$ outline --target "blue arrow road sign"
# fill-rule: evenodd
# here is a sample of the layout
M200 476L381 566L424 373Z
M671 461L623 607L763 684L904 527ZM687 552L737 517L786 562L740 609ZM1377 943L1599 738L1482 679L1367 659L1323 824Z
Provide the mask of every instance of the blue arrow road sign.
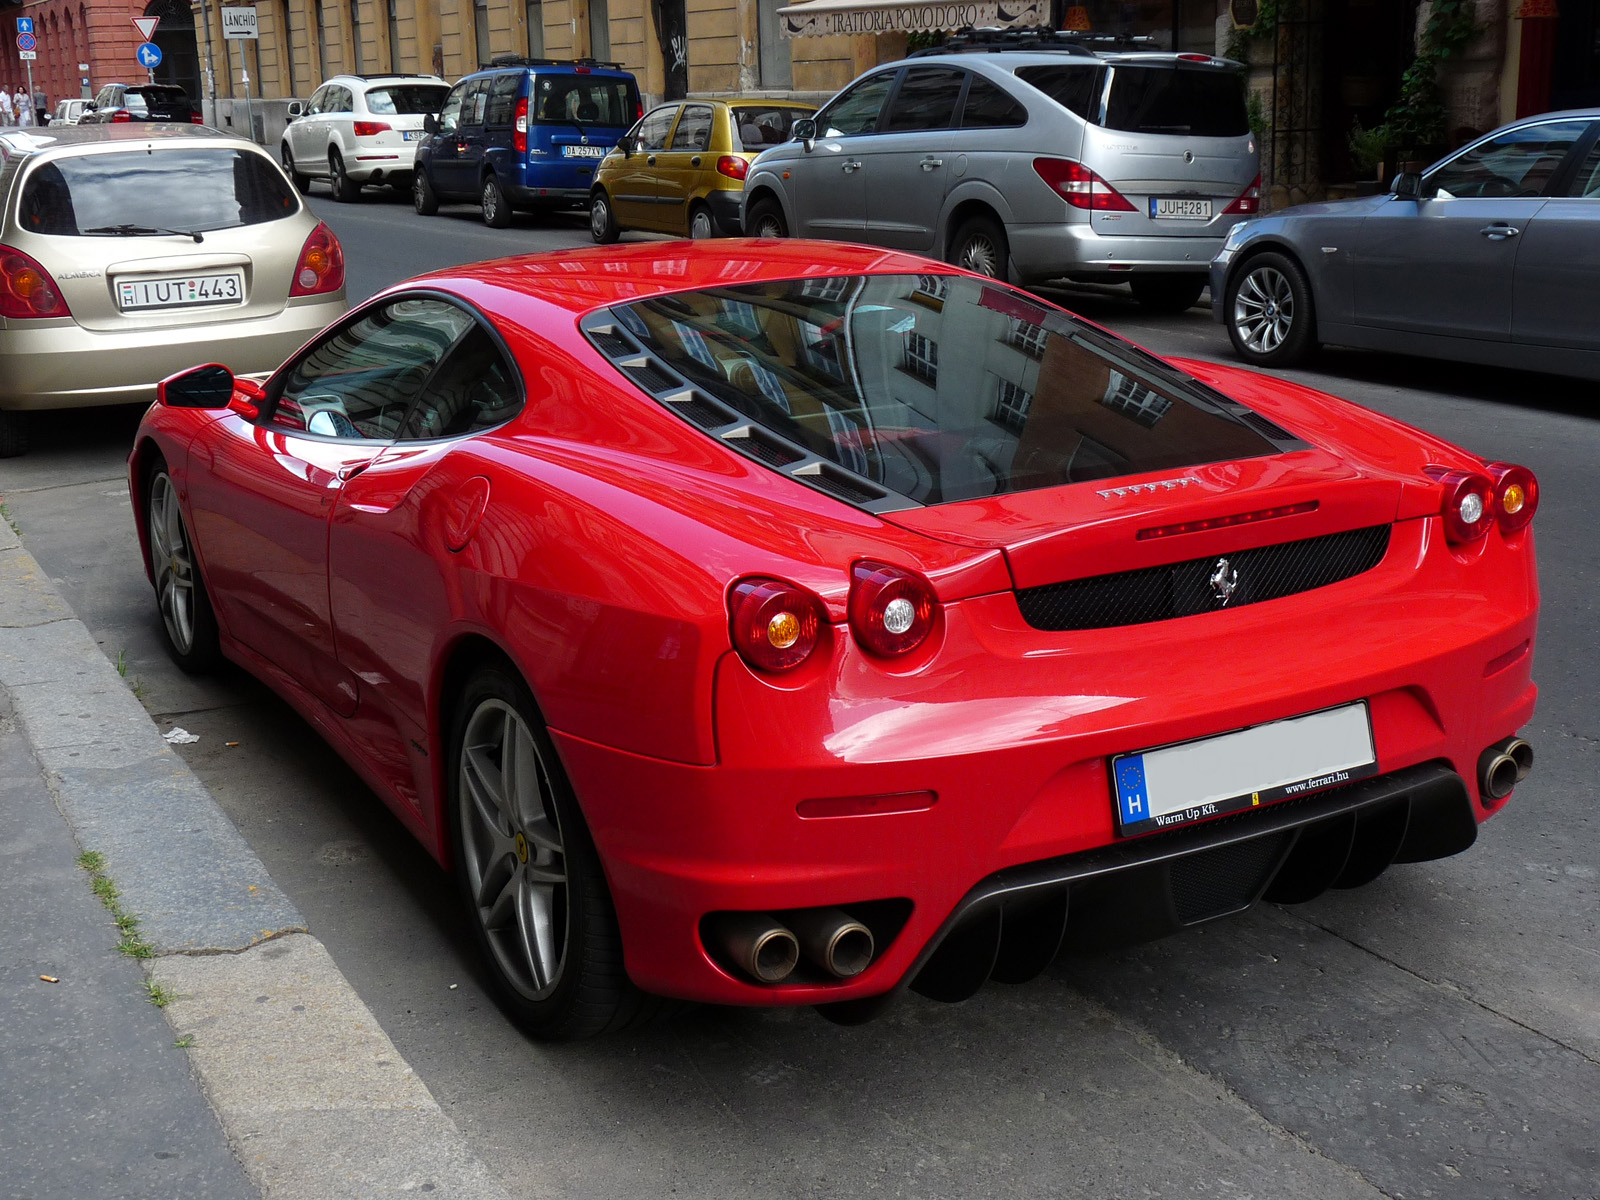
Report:
M162 62L162 52L154 43L146 42L139 46L137 52L137 59L141 67L152 70Z
M32 51L37 49L37 38L30 33L20 33L17 37L17 44L19 49L25 51Z
M32 18L26 17L18 17L16 20L18 34L34 34L34 23Z

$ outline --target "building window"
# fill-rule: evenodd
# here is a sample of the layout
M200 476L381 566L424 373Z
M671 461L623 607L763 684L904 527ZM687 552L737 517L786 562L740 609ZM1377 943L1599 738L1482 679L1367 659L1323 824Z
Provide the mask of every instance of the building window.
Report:
M387 0L388 31L390 58L390 70L398 75L402 70L402 57L398 0Z
M938 311L942 310L947 291L947 280L943 277L935 275L918 275L916 287L909 298L913 301Z
M609 21L608 0L589 0L588 9L588 17L590 44L590 57L601 60L609 60L611 53L609 30Z
M1105 406L1147 428L1153 428L1172 407L1172 400L1159 394L1139 382L1113 370L1109 372L1109 379L1101 401Z
M792 67L791 42L781 36L779 10L791 0L758 0L759 83L763 89L785 89L792 86Z
M1033 397L1032 393L1007 380L998 380L996 408L992 420L1002 428L1018 437L1022 435Z
M1049 335L1042 326L1017 318L1011 318L1006 343L1023 351L1036 359L1043 359Z
M807 279L802 282L801 295L806 298L827 302L842 302L846 297L853 279L846 277Z
M350 0L349 11L351 34L351 43L350 54L354 72L358 74L363 71L359 0Z
M539 58L545 55L542 6L541 0L527 0L525 7L525 17L527 36L527 53L530 58Z
M492 57L491 51L488 0L474 0L474 25L477 62L479 66L488 66Z
M938 343L923 335L907 331L904 335L903 348L904 354L902 370L936 387L938 374Z

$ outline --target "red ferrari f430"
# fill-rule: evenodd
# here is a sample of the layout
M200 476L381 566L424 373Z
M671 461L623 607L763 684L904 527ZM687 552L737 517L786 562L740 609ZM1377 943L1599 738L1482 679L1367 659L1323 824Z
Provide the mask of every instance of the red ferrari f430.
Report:
M535 1035L572 1038L627 1024L654 994L730 1005L817 1005L839 1020L861 1019L903 986L948 1001L1039 973L1063 947L1165 934L1267 900L1293 903L1467 848L1533 763L1519 732L1534 710L1536 478L1329 395L1231 367L1163 360L1023 291L916 257L817 242L662 243L493 261L422 277L378 294L257 384L210 365L167 380L139 430L129 469L138 525L172 655L191 671L229 659L267 682L336 747L456 880L501 1003Z

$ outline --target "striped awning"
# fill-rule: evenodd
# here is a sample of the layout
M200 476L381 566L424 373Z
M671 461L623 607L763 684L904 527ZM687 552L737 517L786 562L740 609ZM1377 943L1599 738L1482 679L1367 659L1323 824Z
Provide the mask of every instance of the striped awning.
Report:
M779 9L781 35L791 38L851 34L948 31L964 28L1001 28L1047 26L1049 22L1049 0L981 0L923 4L907 3L903 0L811 0Z

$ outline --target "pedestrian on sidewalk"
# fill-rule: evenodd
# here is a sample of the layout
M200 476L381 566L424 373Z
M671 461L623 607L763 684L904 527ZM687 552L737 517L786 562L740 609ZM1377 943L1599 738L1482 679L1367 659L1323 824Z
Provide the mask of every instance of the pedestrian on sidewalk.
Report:
M8 126L13 124L15 120L15 114L10 93L0 84L0 126Z
M37 120L37 124L41 126L48 124L49 118L49 107L48 96L41 84L35 88L33 95L33 105Z
M30 127L34 125L34 115L31 100L26 91L20 85L12 98L13 107L15 112L15 124L21 127Z

